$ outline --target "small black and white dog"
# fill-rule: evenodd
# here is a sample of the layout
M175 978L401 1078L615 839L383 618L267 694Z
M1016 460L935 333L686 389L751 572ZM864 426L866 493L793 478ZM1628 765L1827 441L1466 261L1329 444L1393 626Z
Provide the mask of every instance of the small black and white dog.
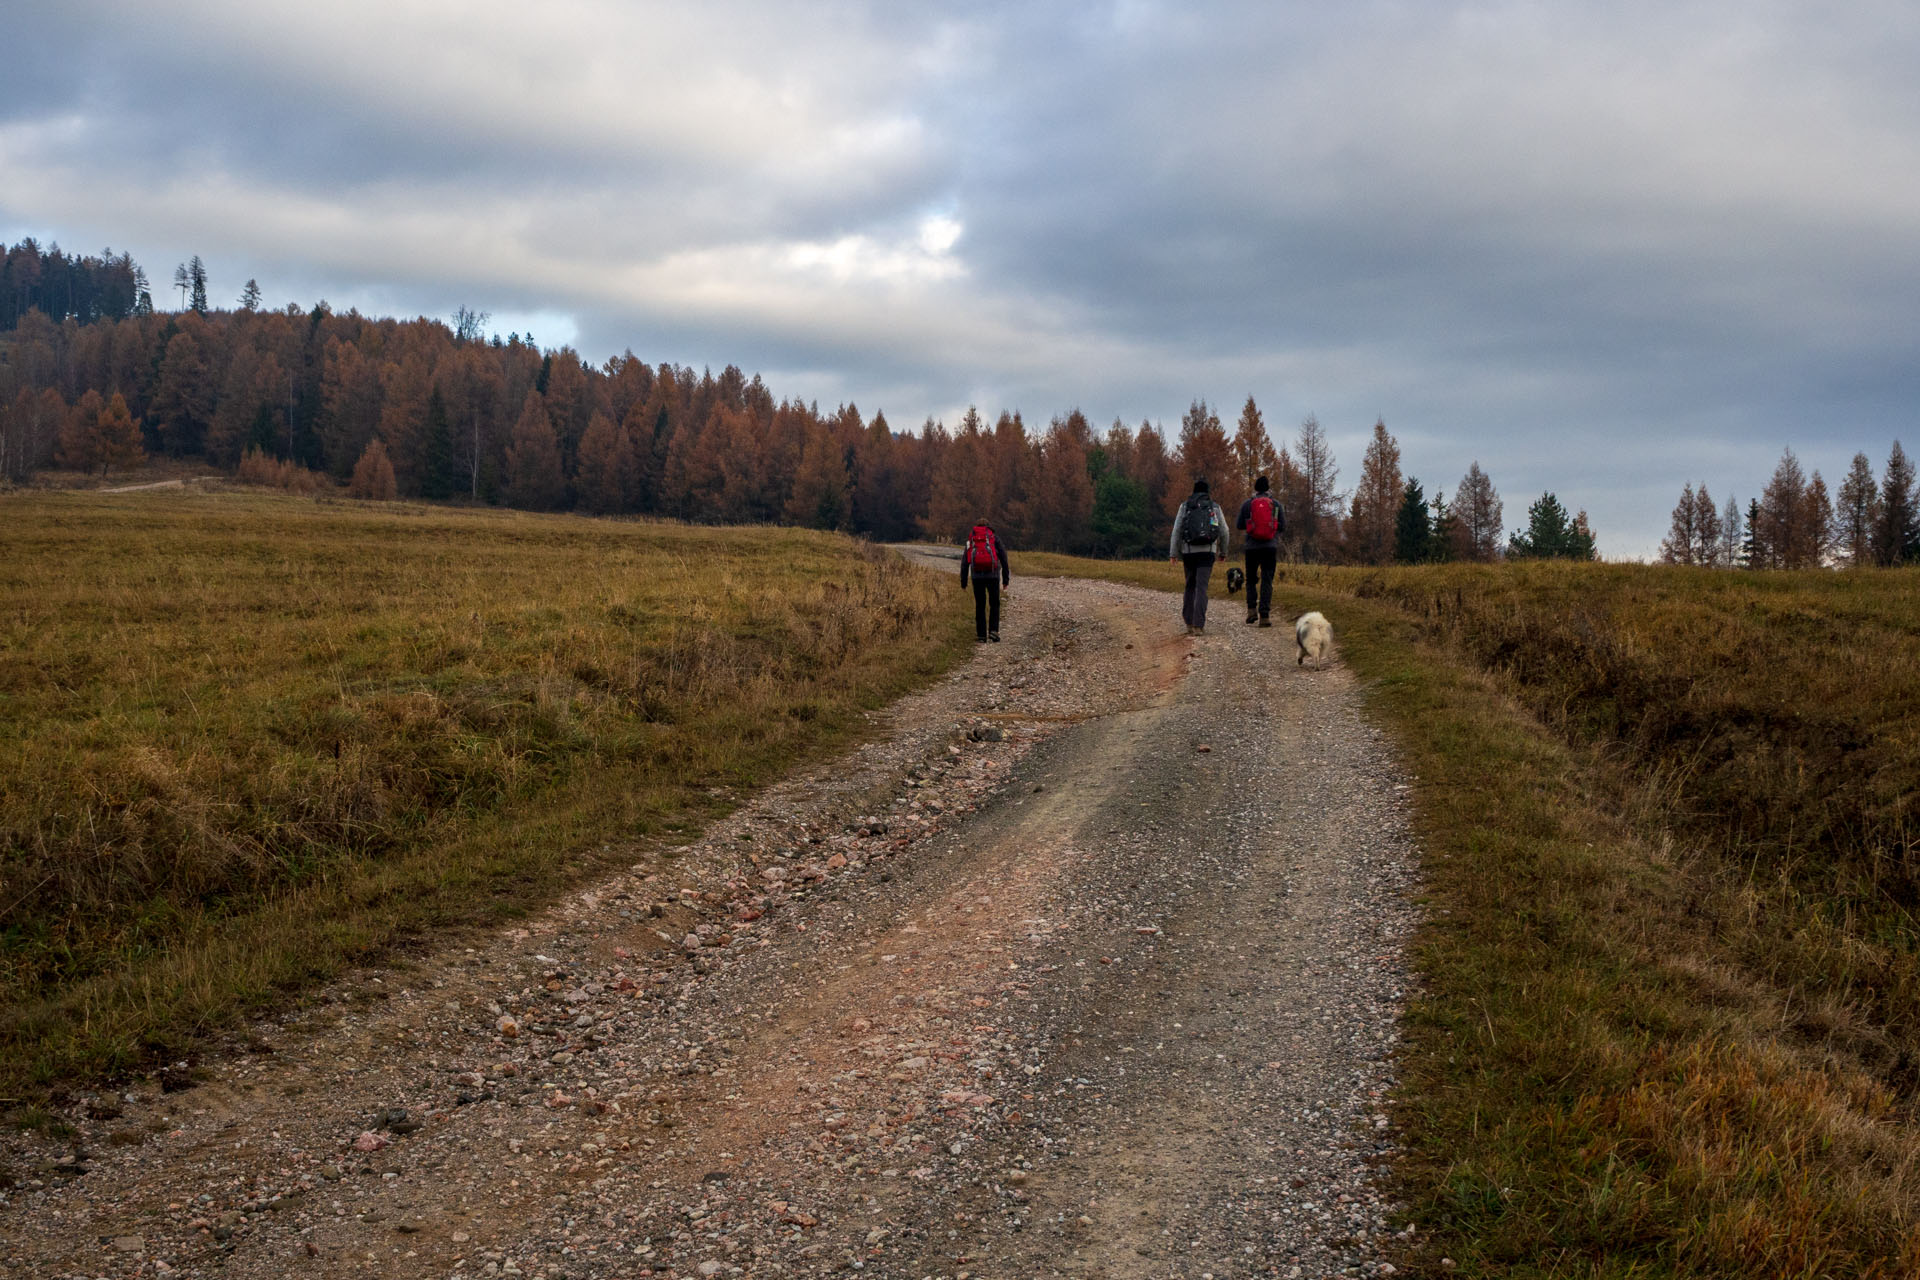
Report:
M1234 594L1239 592L1245 584L1245 571L1238 567L1229 567L1226 574L1227 588L1229 594Z

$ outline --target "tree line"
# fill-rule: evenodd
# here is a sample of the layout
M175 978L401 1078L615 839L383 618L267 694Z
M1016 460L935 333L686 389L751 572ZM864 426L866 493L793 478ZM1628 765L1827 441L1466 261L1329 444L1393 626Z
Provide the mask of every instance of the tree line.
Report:
M1592 531L1548 493L1530 509L1528 527L1502 542L1502 501L1477 461L1448 496L1402 474L1398 442L1377 422L1355 488L1345 491L1324 429L1311 415L1277 448L1251 395L1230 430L1206 400L1195 400L1172 434L1149 421L1099 430L1077 409L1032 428L1014 411L896 432L883 414L777 398L758 376L647 363L629 352L595 367L570 348L544 351L519 335L484 335L486 315L462 309L454 321L374 319L328 307L261 309L253 280L234 310L206 307L206 271L197 257L177 273L183 310L60 315L30 306L0 339L0 474L18 480L41 466L106 471L150 452L236 470L248 456L326 474L358 494L475 502L600 514L651 514L709 523L764 522L843 530L884 540L955 537L987 518L1016 546L1110 556L1158 555L1172 514L1200 476L1232 517L1260 474L1269 476L1287 514L1286 555L1301 561L1371 563L1498 559L1505 555L1593 556Z
M110 248L95 256L65 254L56 243L44 251L30 236L0 255L0 333L14 330L31 311L61 322L69 317L81 323L120 318L154 310L145 273L126 252L116 255Z
M1662 563L1759 569L1890 566L1920 563L1920 494L1913 465L1896 439L1878 480L1866 453L1856 453L1836 495L1816 469L1809 478L1790 448L1785 450L1761 496L1750 500L1744 514L1731 495L1723 508L1717 507L1705 484L1686 484L1672 513L1670 529L1658 554Z

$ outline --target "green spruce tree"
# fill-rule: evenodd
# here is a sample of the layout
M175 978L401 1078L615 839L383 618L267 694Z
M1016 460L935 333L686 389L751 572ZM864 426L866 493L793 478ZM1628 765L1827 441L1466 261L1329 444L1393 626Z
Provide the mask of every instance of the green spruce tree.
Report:
M190 306L192 310L203 316L207 314L209 309L207 272L202 259L196 254L191 258L187 268L190 287Z
M1146 489L1138 482L1115 470L1108 470L1096 483L1091 521L1096 548L1102 555L1133 556L1142 553L1152 540L1151 519Z
M1888 566L1908 563L1920 558L1920 493L1916 492L1915 468L1897 439L1893 444L1882 478L1879 515L1873 540L1874 558L1879 565Z
M429 396L422 440L420 487L421 496L430 499L450 499L456 491L458 479L455 463L451 422L439 388L435 386Z
M1396 515L1394 557L1396 562L1406 564L1424 563L1431 559L1433 534L1429 511L1423 488L1418 479L1410 477L1405 484L1402 501Z
M1546 492L1528 508L1528 527L1511 535L1507 554L1511 559L1591 558L1591 554L1578 556L1581 544L1568 513L1555 494ZM1585 548L1591 553L1590 539Z
M245 449L257 450L268 455L279 456L284 453L282 436L279 431L274 411L270 405L262 403L257 408L249 427Z
M1431 523L1432 535L1429 544L1429 560L1436 562L1450 562L1456 559L1464 536L1462 525L1452 504L1448 503L1442 490L1436 490L1429 503L1432 513Z
M1767 551L1762 532L1762 513L1757 499L1750 499L1746 519L1746 532L1741 544L1740 562L1741 568L1756 569L1769 567Z

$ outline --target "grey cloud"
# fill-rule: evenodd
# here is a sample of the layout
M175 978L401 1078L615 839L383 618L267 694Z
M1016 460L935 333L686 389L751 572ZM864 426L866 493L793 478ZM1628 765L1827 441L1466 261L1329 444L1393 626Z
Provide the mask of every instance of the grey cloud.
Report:
M28 4L0 43L0 154L21 178L0 191L0 229L57 229L68 243L129 243L157 276L195 250L238 278L413 311L468 306L570 315L589 359L631 348L649 358L777 371L812 398L886 408L898 427L967 403L1172 421L1196 394L1234 410L1251 390L1280 437L1316 410L1352 471L1376 413L1402 434L1410 471L1449 487L1476 457L1507 493L1511 524L1541 487L1593 512L1608 551L1651 551L1682 479L1754 493L1785 442L1833 478L1857 446L1879 459L1920 401L1911 342L1920 318L1920 11L1890 0L1838 9L1791 3L1357 5L939 4L468 6L457 29L401 2L355 11L271 10L205 0L165 11L119 3ZM930 213L964 224L949 263L912 247ZM203 198L182 175L209 174Z

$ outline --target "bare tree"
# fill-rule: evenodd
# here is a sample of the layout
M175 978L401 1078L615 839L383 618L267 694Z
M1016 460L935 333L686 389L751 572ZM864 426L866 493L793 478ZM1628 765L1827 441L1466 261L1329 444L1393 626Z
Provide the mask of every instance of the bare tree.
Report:
M1453 512L1461 533L1460 558L1489 563L1498 558L1501 549L1503 528L1503 508L1501 500L1490 480L1474 460L1456 490L1453 505Z
M1805 567L1824 567L1830 563L1835 541L1835 515L1827 486L1820 472L1815 470L1804 492L1800 534L1801 548L1807 558Z
M1328 559L1329 545L1337 538L1342 496L1336 490L1338 470L1325 434L1316 417L1310 414L1304 419L1291 453L1291 460L1298 473L1300 492L1296 510L1288 512L1289 524L1297 528L1296 545L1302 560L1314 561Z
M1721 514L1719 546L1717 550L1716 564L1729 568L1737 567L1740 561L1743 527L1740 507L1735 498L1730 494Z
M455 340L461 344L484 341L484 330L490 319L490 313L473 310L463 305L457 308L454 327Z
M1848 474L1839 489L1834 522L1835 550L1842 562L1851 567L1864 567L1873 564L1873 542L1875 529L1880 517L1880 495L1870 462L1863 451L1854 455Z
M1671 514L1670 531L1660 546L1660 561L1667 564L1695 565L1699 530L1698 502L1690 481L1685 486Z
M1703 482L1696 493L1695 563L1705 566L1715 566L1718 562L1721 519L1706 486Z
M1785 450L1760 500L1760 528L1754 531L1756 538L1769 552L1769 567L1790 569L1807 567L1814 559L1814 542L1806 525L1808 507L1806 478L1791 448Z

